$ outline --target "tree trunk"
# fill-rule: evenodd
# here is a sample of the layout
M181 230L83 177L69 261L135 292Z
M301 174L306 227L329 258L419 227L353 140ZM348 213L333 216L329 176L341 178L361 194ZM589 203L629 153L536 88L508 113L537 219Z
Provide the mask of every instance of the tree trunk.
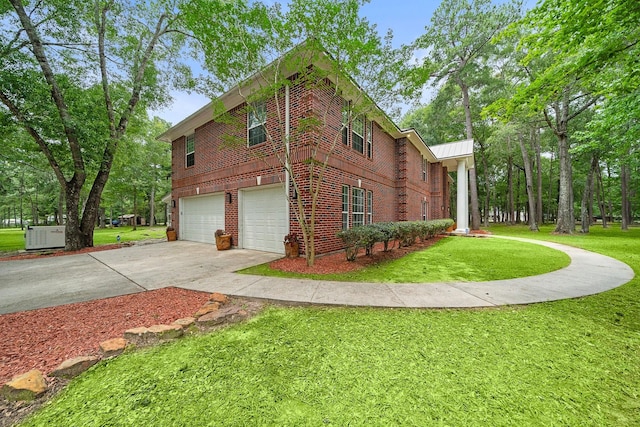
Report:
M575 230L575 221L573 205L572 188L572 169L568 138L567 133L563 133L558 137L559 147L559 186L558 217L555 232L563 234L572 234Z
M149 225L154 227L155 223L155 182L154 182L151 189L150 202L150 218Z
M593 177L595 169L597 166L597 156L593 153L591 160L590 168L589 169L586 180L581 203L581 233L589 233L592 219L592 212L589 207L593 201Z
M608 228L607 214L605 200L604 188L602 180L602 171L598 161L598 167L596 176L597 178L597 186L596 191L598 204L600 212L602 219L602 224L603 228Z
M629 174L630 176L629 167L626 163L621 166L620 180L621 184L621 214L622 218L621 227L622 230L628 230L629 226L631 222L630 213L631 213L629 195Z
M507 136L507 149L508 153L507 162L507 182L508 186L507 205L507 221L510 225L514 225L514 206L513 183L513 160L511 154L511 147L510 136Z
M533 135L532 141L535 154L535 161L537 166L536 170L537 184L537 188L536 195L537 193L536 204L536 218L537 224L544 224L542 196L543 192L542 168L541 157L541 149L540 145L539 136L540 128L536 126L536 129Z
M535 195L533 191L533 173L528 151L523 138L522 135L519 135L519 143L523 158L527 193L529 213L528 217L529 229L532 231L539 231L536 219L536 208ZM534 138L533 132L530 137Z
M485 227L489 227L490 199L491 189L490 182L488 162L486 154L486 149L482 142L479 142L482 162L485 177L485 189L484 208L484 212L483 219Z

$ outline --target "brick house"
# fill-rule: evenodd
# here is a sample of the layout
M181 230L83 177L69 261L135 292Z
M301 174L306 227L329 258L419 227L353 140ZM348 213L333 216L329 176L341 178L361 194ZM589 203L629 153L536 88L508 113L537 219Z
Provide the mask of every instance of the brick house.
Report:
M474 163L466 148L440 160L414 129L402 130L374 104L366 112L351 116L345 113L364 93L349 80L337 92L336 81L328 74L319 77L312 72L302 77L298 72L286 74L287 84L274 96L247 102L246 94L260 77L254 75L247 86L234 88L174 126L158 138L172 144L172 170L171 219L180 239L213 243L215 229L223 229L232 235L233 246L284 254L283 237L290 232L302 233L293 206L300 201L309 216L311 207L311 195L309 191L309 158L328 159L323 173L315 217L315 248L318 255L343 248L336 234L341 229L372 222L426 220L450 217L450 179L447 168L464 162L463 171ZM310 60L305 70L326 69L326 56ZM323 117L322 125L305 131L305 121L310 117ZM309 84L311 79L317 79L317 84Z

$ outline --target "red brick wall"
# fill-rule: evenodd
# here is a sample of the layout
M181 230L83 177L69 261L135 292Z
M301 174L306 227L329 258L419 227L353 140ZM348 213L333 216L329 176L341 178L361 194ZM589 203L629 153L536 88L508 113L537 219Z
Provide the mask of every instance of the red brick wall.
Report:
M427 197L430 209L430 219L442 217L443 200L448 214L448 195L443 195L446 189L446 173L439 163L430 165L429 182L422 181L422 155L406 138L396 141L377 124L373 123L373 149L371 158L364 154L342 144L341 129L341 111L343 102L330 84L311 85L300 83L290 88L291 134L291 148L294 175L300 188L297 200L292 200L292 205L302 200L307 218L311 215L312 195L309 190L310 158L323 163L329 153L328 168L324 171L315 216L316 240L316 253L323 253L340 249L342 244L335 235L342 227L342 185L365 189L365 210L366 206L366 191L373 191L373 222L421 219L422 200ZM216 119L195 130L195 166L185 169L185 137L175 140L172 145L172 196L174 200L188 196L227 192L232 194L232 204L225 203L225 229L233 235L234 242L238 242L238 189L256 186L256 176L261 175L262 185L285 181L284 167L273 153L284 153L284 132L277 117L276 101L272 98L267 101L267 120L268 142L252 147L246 147L246 106L242 105L230 111L225 124ZM303 119L315 118L323 126L297 131ZM293 205L290 210L290 231L302 234ZM172 210L173 225L179 230L177 207ZM279 105L284 118L284 93L280 93ZM316 183L319 175L316 167Z

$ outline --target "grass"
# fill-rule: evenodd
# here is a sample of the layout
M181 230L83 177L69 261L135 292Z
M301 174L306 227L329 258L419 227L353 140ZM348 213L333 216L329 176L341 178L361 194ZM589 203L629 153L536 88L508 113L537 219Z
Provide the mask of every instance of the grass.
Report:
M300 274L271 269L268 263L244 269L241 273L280 277L317 279L341 281L388 283L421 283L500 280L541 274L565 267L570 263L569 257L562 252L535 244L499 239L446 238L427 249L412 253L402 258L374 265L355 272L332 274Z
M121 242L134 241L156 238L161 238L165 237L166 226L156 226L152 227L144 226L140 226L134 231L132 226L123 226L125 227L108 228L102 229L96 228L94 232L94 245L96 246L117 243L117 236L120 235ZM6 228L0 230L0 252L11 252L25 249L25 244L24 231L19 228Z
M291 308L272 307L249 322L209 334L142 351L133 352L99 364L76 379L57 398L24 424L28 426L53 425L111 426L146 425L272 425L284 426L316 425L499 425L537 426L541 425L628 426L640 424L640 228L625 232L594 229L590 236L551 236L547 229L533 237L556 241L606 254L631 265L637 276L626 285L596 296L525 306L467 310L442 310L305 307ZM491 229L500 233L532 237L520 227Z

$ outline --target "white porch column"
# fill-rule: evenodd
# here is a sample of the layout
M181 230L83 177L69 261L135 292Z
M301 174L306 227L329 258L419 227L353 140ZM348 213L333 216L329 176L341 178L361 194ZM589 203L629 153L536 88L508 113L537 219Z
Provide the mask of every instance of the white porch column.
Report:
M456 223L457 225L456 232L460 232L464 233L468 228L468 179L466 161L463 159L457 161L457 205L456 210L457 214Z

